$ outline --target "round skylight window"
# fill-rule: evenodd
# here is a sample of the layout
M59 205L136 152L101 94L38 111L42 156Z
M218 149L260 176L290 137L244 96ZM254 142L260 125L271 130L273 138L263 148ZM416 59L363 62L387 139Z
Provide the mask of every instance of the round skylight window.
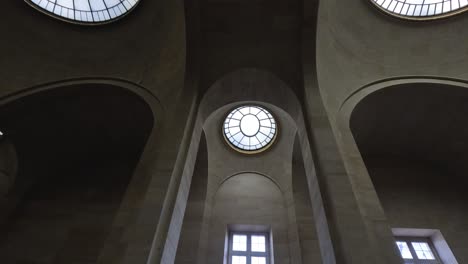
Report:
M227 115L224 124L224 137L235 149L244 153L257 153L266 149L274 142L277 134L277 125L273 116L265 109L259 106L251 105L247 105L236 108Z
M389 14L408 19L422 20L442 17L468 10L468 0L371 0L371 2Z
M59 18L63 20L84 24L99 24L108 22L116 19L126 14L134 8L138 4L139 0L25 0L25 1L41 11Z

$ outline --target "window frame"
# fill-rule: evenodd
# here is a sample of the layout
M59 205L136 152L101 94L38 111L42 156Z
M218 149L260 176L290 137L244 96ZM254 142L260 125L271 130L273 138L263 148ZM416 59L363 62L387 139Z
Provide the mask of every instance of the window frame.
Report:
M232 264L232 256L246 256L246 264L251 264L251 257L266 257L266 264L271 264L270 247L270 237L269 239L270 234L266 232L242 232L230 231L228 239L228 264ZM233 251L233 239L234 235L243 235L247 236L247 245L246 243L247 251ZM265 237L265 252L252 252L251 248L251 244L252 236L261 236Z
M401 254L401 253L398 247L398 252L400 257L404 262L406 264L443 264L439 255L432 241L429 237L416 237L400 236L396 236L395 239L395 244L396 246L396 242L405 242L407 245L413 258L414 259L404 259ZM432 254L434 255L435 259L436 260L428 260L420 259L418 258L415 250L412 244L412 242L421 243L426 243L428 244Z
M229 147L237 152L244 154L252 155L259 154L265 152L271 148L275 144L280 132L280 126L279 121L275 114L268 108L262 105L254 103L246 103L248 104L239 105L231 109L226 113L221 125L221 132L226 143ZM270 138L270 133L267 137L268 140L265 140L261 142L269 141L265 145L255 149L250 149L244 148L236 144L237 141L231 141L234 135L231 134L231 130L229 126L233 116L237 112L242 112L239 110L250 107L256 108L265 113L270 121L272 126L271 125L270 130L274 130L273 134ZM244 134L241 130L240 133ZM251 136L253 137L257 135ZM239 125L240 128L240 122Z

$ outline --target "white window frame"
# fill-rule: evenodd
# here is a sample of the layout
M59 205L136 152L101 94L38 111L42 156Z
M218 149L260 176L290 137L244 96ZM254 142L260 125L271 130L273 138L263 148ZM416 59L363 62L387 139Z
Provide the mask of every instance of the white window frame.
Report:
M270 244L269 233L261 232L240 232L231 231L229 234L229 241L228 246L229 244L228 257L228 264L232 264L232 256L246 256L246 264L251 264L251 257L266 257L266 264L271 264L270 249ZM247 251L233 251L233 235L243 235L247 236ZM265 252L251 252L251 240L252 236L265 236Z
M400 256L404 261L405 264L443 264L436 249L435 248L430 238L426 237L403 237L399 236L401 237L395 237L395 241L398 242L404 242L407 244L413 259L403 259L403 258L399 249ZM415 250L413 247L412 242L428 243L426 244L428 244L431 251L435 258L435 260L419 259L418 258Z

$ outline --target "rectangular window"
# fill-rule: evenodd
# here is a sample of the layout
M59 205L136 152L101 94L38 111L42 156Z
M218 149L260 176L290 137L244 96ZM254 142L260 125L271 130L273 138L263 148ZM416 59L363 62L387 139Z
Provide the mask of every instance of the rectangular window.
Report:
M405 264L442 264L439 257L436 252L431 240L429 238L421 237L396 237L396 244L399 250L401 256Z
M270 260L269 249L270 246L269 241L269 233L258 233L236 232L231 232L229 235L229 264L270 264Z

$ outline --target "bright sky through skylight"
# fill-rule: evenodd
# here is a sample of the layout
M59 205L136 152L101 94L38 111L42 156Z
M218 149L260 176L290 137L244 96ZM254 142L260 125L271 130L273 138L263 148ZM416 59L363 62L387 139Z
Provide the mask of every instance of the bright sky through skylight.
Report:
M114 19L123 15L132 9L140 0L25 0L31 2L36 6L47 12L66 19L86 23L99 23Z
M232 111L227 117L224 123L224 133L225 137L229 142L231 144L238 149L246 151L255 151L269 146L275 138L277 131L276 122L271 114L264 108L257 106L242 106Z

